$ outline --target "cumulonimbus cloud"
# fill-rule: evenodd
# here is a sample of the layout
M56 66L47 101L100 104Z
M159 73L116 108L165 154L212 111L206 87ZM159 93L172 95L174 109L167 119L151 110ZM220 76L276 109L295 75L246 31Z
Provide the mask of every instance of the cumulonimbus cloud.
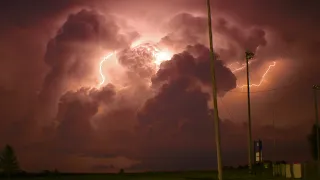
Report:
M156 7L151 1L127 2L136 5L129 8L138 9L144 8L168 19L168 24L159 24L167 28L159 44L168 46L177 51L170 61L162 63L158 72L143 64L151 62L148 57L127 58L123 55L118 63L125 68L126 76L126 87L120 90L116 82L106 85L99 90L92 88L96 83L97 62L103 54L102 50L130 49L131 43L139 36L138 32L126 33L118 23L115 17L120 10L127 10L125 6L119 6L119 2L101 1L70 1L56 2L54 6L48 1L20 1L20 6L13 3L19 1L2 1L0 21L5 28L0 30L1 34L0 53L6 61L0 62L1 68L0 88L1 110L1 142L12 142L17 149L22 165L28 169L38 170L46 166L63 170L88 169L97 168L103 171L109 171L111 167L130 167L138 169L154 168L171 170L175 168L210 167L214 164L213 124L208 103L212 91L205 91L211 84L209 53L207 46L207 21L203 15L188 13L176 13L184 10L203 11L205 6L195 1L177 1L166 11L151 11ZM306 66L314 68L318 52L315 48L320 38L312 33L320 28L313 22L318 12L307 6L300 6L299 10L290 7L296 3L287 3L283 9L283 4L247 0L237 5L224 1L214 1L214 9L220 17L214 15L215 50L220 60L216 62L218 91L221 98L236 86L236 78L226 66L224 62L242 59L244 49L256 50L262 60L283 56L297 63L303 62ZM224 156L227 162L231 164L245 156L246 150L246 132L243 125L225 120L221 124L224 153L236 147L240 149L237 157ZM256 127L254 131L256 135L267 140L273 129ZM286 93L287 102L295 100L307 105L310 101L301 99L294 93ZM306 21L296 22L293 14L300 14ZM289 159L295 157L293 153L282 152ZM285 106L282 111L299 112ZM38 77L29 75L30 71L42 74ZM286 137L287 145L294 141L292 137ZM36 148L48 153L42 154L34 153ZM178 155L186 151L186 156L179 160ZM305 134L308 128L301 128L300 133ZM34 159L44 159L51 164L41 162ZM41 4L41 8L35 9L34 3ZM120 166L116 166L115 159L122 162ZM53 29L62 21L60 29ZM285 136L285 133L278 132L278 136ZM72 169L72 162L79 164ZM135 9L127 12L135 15ZM307 114L304 120L313 118ZM61 161L50 157L62 157ZM290 130L282 130L290 135ZM155 21L154 17L146 20ZM101 163L108 169L102 168ZM19 74L17 69L23 70ZM191 160L190 156L197 157ZM296 130L300 128L291 127Z

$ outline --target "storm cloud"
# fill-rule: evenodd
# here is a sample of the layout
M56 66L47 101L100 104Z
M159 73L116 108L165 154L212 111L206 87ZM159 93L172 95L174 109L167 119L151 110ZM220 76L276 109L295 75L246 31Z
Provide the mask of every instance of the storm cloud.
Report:
M35 171L57 168L62 171L92 172L116 172L121 168L132 170L164 170L214 168L215 156L214 131L211 102L211 81L207 23L205 3L191 0L160 1L132 0L113 1L95 0L91 1L71 0L58 2L48 0L40 1L5 0L0 3L0 22L3 28L0 29L0 107L0 146L8 143L14 145L23 169ZM303 161L309 159L306 138L314 120L313 97L311 86L317 84L319 52L317 48L319 44L319 2L247 0L241 2L214 0L212 4L213 16L214 48L217 59L215 63L218 89L222 139L223 161L225 165L246 164L246 137L247 105L246 92L236 86L244 83L245 73L241 71L232 73L229 64L237 62L242 65L244 58L244 51L248 49L256 53L255 63L250 64L251 82L259 81L271 62L277 62L277 66L272 69L260 88L251 88L253 133L254 139L262 139L265 144L265 158L270 159L294 161ZM173 57L158 67L153 63L150 53L140 54L132 51L132 43L141 38L149 40L159 47L173 51ZM106 53L114 51L119 52L106 66L117 58L117 63L112 64L113 76L106 74L106 81L101 87L97 87L100 81L99 62ZM277 155L272 149L273 137L277 139ZM275 127L270 126L275 120Z

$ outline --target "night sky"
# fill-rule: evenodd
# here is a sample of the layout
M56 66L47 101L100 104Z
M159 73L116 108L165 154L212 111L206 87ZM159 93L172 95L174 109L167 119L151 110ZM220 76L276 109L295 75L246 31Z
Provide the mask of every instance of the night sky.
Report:
M56 168L61 171L80 172L117 172L121 167L128 171L208 169L216 167L216 157L213 118L209 115L212 108L210 64L208 45L208 32L205 0L67 0L1 0L0 8L0 147L9 144L15 148L22 168L29 171L37 171ZM264 159L285 160L291 162L302 162L311 159L307 138L315 119L312 84L320 84L319 58L320 34L320 1L282 0L212 0L213 39L215 52L217 56L216 67L218 102L221 121L221 126L223 165L247 164L247 101L246 88L239 87L247 82L244 66L246 50L251 50L256 56L250 64L251 81L253 85L251 89L253 138L262 140L264 144ZM276 139L276 154L273 149L273 138ZM113 52L109 59L102 59Z

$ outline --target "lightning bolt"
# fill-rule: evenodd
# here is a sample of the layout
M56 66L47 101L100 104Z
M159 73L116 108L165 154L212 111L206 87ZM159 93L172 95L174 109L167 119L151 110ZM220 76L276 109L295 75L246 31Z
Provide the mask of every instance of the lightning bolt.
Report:
M110 57L114 55L115 51L114 53L111 53L106 56L101 60L99 68L99 72L101 77L101 81L98 86L100 88L105 82L105 76L104 76L102 68L105 61L109 59Z
M266 77L269 73L271 69L272 68L276 66L276 62L274 61L267 69L264 73L260 80L261 81L257 84L250 84L249 87L257 87L261 86L264 81L265 81ZM236 86L239 88L243 88L248 86L246 85L242 85L240 86Z
M235 73L244 69L245 67L246 69L246 63L241 64L238 62L234 63L232 63L229 65L226 66L231 70L232 73ZM256 61L254 60L252 60L248 62L249 65L254 62ZM233 68L234 65L235 67L236 63L238 67L237 68Z

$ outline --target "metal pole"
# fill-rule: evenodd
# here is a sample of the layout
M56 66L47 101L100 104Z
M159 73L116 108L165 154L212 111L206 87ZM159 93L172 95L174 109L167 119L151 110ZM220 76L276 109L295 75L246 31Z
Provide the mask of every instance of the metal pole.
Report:
M249 173L252 173L252 140L251 120L251 111L250 94L250 84L249 67L249 60L250 56L249 58L246 52L246 61L247 85L247 96L248 114L248 161Z
M319 165L320 163L320 153L319 138L319 124L318 109L317 90L319 90L320 88L318 86L314 86L314 98L315 112L316 128L316 139L317 143L316 141L317 149L317 159Z
M217 98L216 75L215 77L215 57L213 47L212 30L211 17L211 13L210 0L207 0L208 16L209 35L210 47L211 68L212 80L212 90L213 98L214 112L215 132L216 149L217 153L218 176L218 180L222 180L223 175L222 168L221 147L220 142L220 131L218 107Z
M273 161L276 162L276 134L275 119L275 103L273 100L273 103L271 107L274 107L272 108L273 114ZM275 100L274 94L273 92L273 98L271 99Z
M274 135L273 140L273 160L276 161L276 137L275 122L273 118L273 129L274 132L273 135L274 133L273 137Z

